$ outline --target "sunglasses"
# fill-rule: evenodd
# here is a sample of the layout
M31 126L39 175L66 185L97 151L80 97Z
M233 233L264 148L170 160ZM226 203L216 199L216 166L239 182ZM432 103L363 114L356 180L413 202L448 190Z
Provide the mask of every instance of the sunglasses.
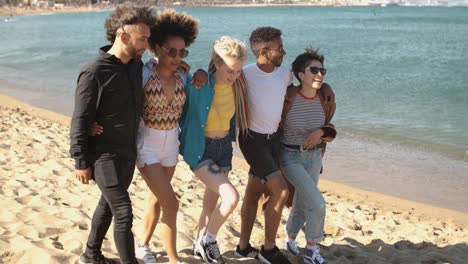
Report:
M311 72L311 73L316 74L320 73L319 72L324 76L326 75L327 69L325 68L313 67L313 66L309 68Z
M169 57L174 58L178 55L180 58L184 58L188 56L189 52L187 49L184 49L178 50L174 48L169 49L169 50L163 45L161 45L162 49L166 52Z

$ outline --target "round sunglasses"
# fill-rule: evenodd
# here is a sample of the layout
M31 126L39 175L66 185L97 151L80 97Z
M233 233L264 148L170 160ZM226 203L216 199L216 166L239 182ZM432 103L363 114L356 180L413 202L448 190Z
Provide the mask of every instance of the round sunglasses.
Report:
M188 56L189 52L188 50L184 48L185 49L178 50L174 48L170 48L169 50L163 45L161 45L162 49L166 52L169 57L174 58L178 55L180 58L184 58Z

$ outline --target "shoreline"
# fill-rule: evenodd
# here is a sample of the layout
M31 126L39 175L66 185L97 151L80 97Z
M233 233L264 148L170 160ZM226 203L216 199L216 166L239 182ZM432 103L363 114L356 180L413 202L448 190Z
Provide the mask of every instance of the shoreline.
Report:
M321 177L320 182L321 190L332 193L337 193L346 199L359 204L364 203L384 208L391 211L412 211L419 215L424 219L429 218L443 220L452 219L453 223L461 225L468 226L468 213L453 209L440 207L394 196L388 195L383 193L366 190L349 185L330 180L325 177ZM57 123L68 127L70 123L71 118L62 114L38 107L29 104L11 96L0 93L0 105L13 109L19 109L26 112L34 117ZM233 166L235 170L248 170L248 165L243 158L234 155ZM326 168L335 166L338 164L328 162Z

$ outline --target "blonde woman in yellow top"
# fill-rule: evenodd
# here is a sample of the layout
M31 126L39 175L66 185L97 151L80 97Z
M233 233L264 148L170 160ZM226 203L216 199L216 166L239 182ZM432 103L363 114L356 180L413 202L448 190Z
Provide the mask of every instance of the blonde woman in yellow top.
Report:
M245 94L246 90L245 79L242 73L243 64L247 58L247 49L244 43L236 39L225 36L215 41L209 68L209 81L200 89L196 89L194 85L186 85L187 98L183 116L180 123L181 132L179 136L180 144L180 152L195 174L206 186L203 201L203 208L199 221L197 238L194 244L194 255L202 257L206 263L224 263L223 259L216 241L216 234L237 205L239 198L238 192L228 178L228 174L232 167L233 148L232 143L236 137L236 126L243 131L247 128L248 112ZM217 204L220 197L222 202Z

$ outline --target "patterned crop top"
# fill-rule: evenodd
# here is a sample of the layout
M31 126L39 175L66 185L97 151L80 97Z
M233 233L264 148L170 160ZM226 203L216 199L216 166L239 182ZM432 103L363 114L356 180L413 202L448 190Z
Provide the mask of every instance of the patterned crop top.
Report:
M186 100L186 95L183 81L178 74L174 74L176 81L176 85L172 101L169 102L166 97L163 90L160 78L156 70L156 62L153 66L153 71L148 81L144 87L143 121L144 121L146 127L162 130L170 130L178 127L178 123L181 116L184 104Z

